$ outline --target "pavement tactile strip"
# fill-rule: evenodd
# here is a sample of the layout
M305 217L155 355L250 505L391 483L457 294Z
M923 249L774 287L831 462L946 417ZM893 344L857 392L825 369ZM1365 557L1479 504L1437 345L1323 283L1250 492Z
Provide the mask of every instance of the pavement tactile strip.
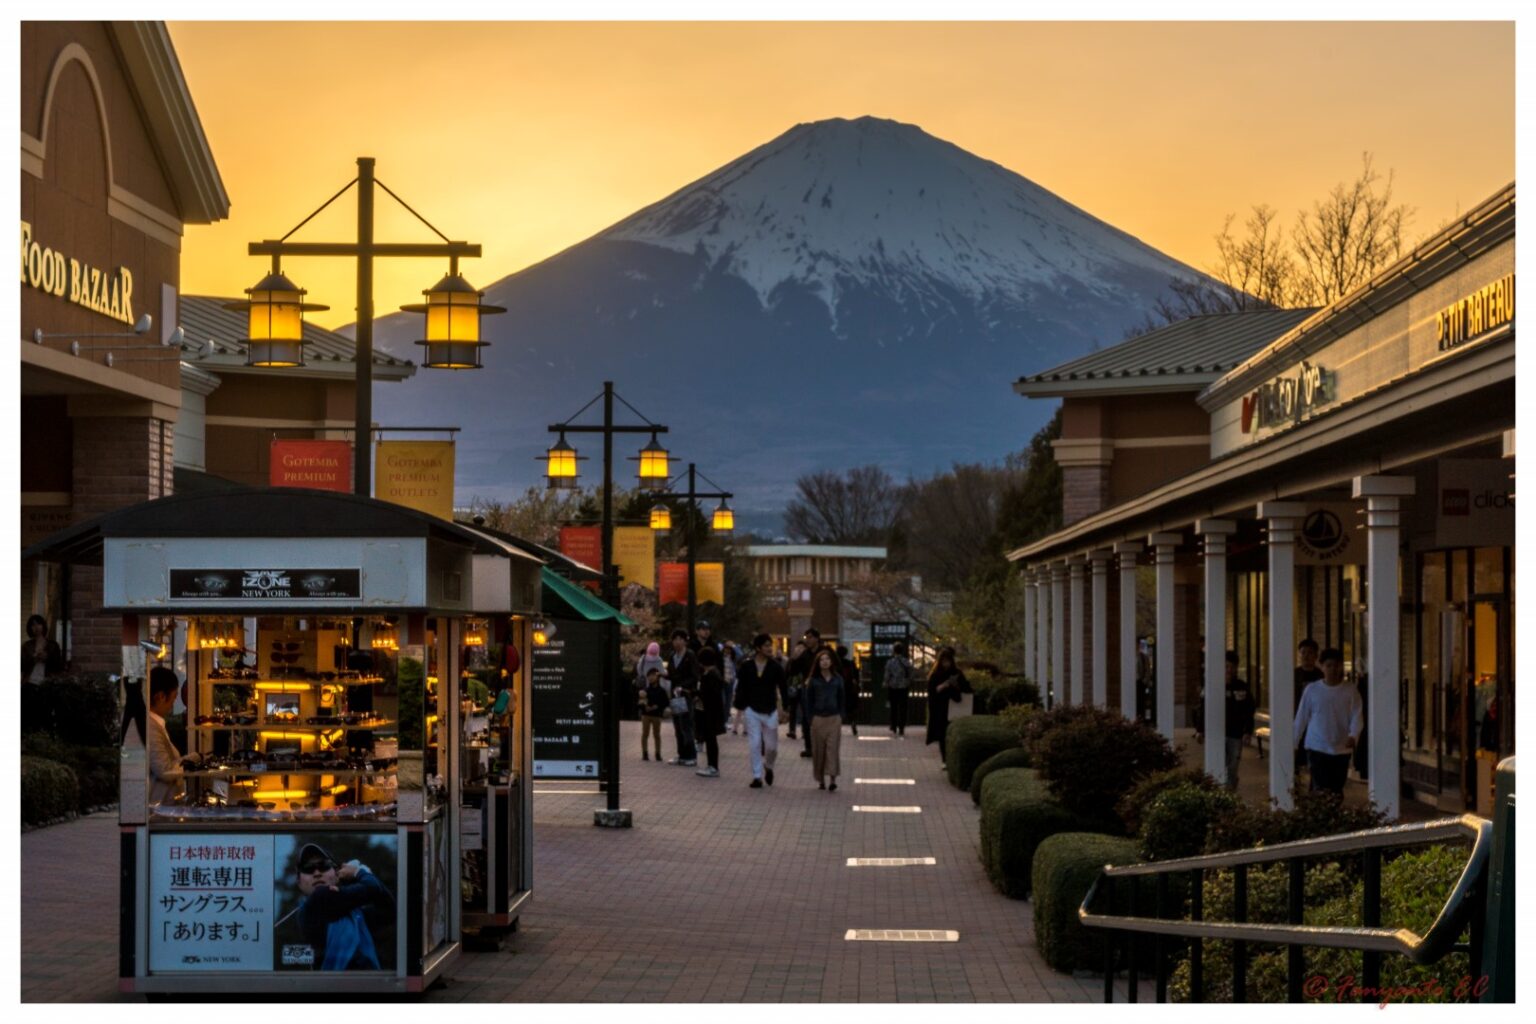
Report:
M936 866L937 860L933 857L848 857L846 863L850 867L887 867L910 866Z
M960 932L953 930L916 929L848 929L845 935L845 941L914 942L958 942Z

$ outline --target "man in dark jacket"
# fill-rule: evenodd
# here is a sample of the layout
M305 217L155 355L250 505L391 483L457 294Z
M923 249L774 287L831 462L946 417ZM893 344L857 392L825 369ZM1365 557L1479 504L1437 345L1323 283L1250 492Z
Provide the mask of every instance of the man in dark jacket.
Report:
M1238 783L1238 773L1244 739L1254 733L1256 703L1247 683L1237 677L1239 660L1236 651L1228 650L1225 657L1225 735L1226 783L1228 788L1236 790Z
M742 712L746 723L750 765L753 776L750 788L760 788L773 783L773 767L776 760L778 741L778 706L785 697L786 678L784 670L774 656L772 639L767 633L760 633L752 640L753 654L738 665L734 707Z
M674 701L681 696L686 703L673 705L674 728L678 736L679 754L669 763L686 766L696 765L695 739L697 734L694 727L692 707L693 699L698 690L699 669L696 657L687 647L689 638L686 630L678 629L671 634L672 651L668 658L668 676Z
M806 685L814 671L818 654L825 646L818 629L812 627L805 630L802 639L804 650L792 663L790 674L800 679L802 688ZM812 757L811 740L809 729L810 717L806 712L803 697L790 712L798 717L791 725L792 732L797 721L801 728L804 740L804 746L800 756L804 758Z

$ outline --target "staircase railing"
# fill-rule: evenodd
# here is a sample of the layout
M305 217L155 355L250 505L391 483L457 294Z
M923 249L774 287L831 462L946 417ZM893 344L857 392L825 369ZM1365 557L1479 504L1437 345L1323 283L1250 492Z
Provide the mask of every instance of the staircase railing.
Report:
M1233 999L1242 1002L1246 988L1247 946L1251 943L1287 946L1287 999L1299 1003L1304 997L1305 948L1318 946L1362 952L1361 992L1379 992L1383 956L1399 954L1420 965L1434 963L1452 952L1466 952L1475 971L1483 961L1488 870L1494 845L1494 824L1473 814L1438 821L1393 826L1238 851L1162 861L1106 867L1089 890L1078 912L1081 924L1105 932L1105 1002L1113 1002L1118 952L1125 945L1129 1001L1137 1001L1141 967L1136 935L1153 935L1152 964L1156 1001L1166 1003L1171 946L1190 939L1190 999L1200 1001L1204 991L1203 941L1230 941ZM1453 840L1471 840L1471 849L1458 881L1433 924L1423 936L1406 929L1381 925L1381 868L1383 851ZM1359 855L1363 887L1361 927L1308 926L1304 921L1306 860L1325 857L1342 858ZM1252 865L1288 864L1288 924L1248 923L1248 870ZM1207 921L1203 913L1203 884L1206 872L1230 868L1233 874L1233 921ZM1168 917L1170 881L1182 875L1189 881L1190 917ZM1099 914L1092 909L1100 899L1113 907L1118 886L1128 883L1127 914ZM1149 875L1154 885L1152 917L1141 913L1141 892ZM1458 942L1470 923L1470 942Z

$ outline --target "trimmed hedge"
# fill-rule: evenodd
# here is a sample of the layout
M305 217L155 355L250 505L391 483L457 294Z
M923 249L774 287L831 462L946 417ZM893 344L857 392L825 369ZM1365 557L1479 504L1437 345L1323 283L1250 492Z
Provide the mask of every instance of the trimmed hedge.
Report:
M1066 972L1081 969L1103 969L1105 933L1090 931L1079 922L1078 911L1090 888L1106 864L1128 864L1137 862L1136 842L1131 839L1092 833L1062 832L1040 841L1033 860L1034 925L1036 944L1046 962L1056 970Z
M1052 793L1068 808L1085 817L1110 813L1136 784L1149 775L1178 767L1179 759L1165 738L1146 724L1125 719L1117 713L1097 708L1075 709L1071 717L1056 722L1027 744L1043 777L1050 783ZM1030 730L1034 732L1036 724L1055 715L1054 711L1030 720Z
M1031 890L1033 861L1038 845L1049 836L1063 832L1093 831L1110 833L1118 831L1118 821L1111 819L1084 819L1070 813L1055 800L1036 772L1023 768L1002 768L991 772L982 786L980 829L980 854L989 878L1001 893L1015 899L1028 899Z
M992 714L959 718L949 723L946 734L946 770L949 780L956 788L968 790L975 769L994 754L1019 745L1019 734Z
M28 684L22 687L21 733L46 732L69 744L88 747L112 746L120 743L119 683L102 674L84 673L54 677L39 684Z
M38 825L75 815L79 803L79 785L74 772L67 766L46 759L23 755L21 759L21 812L23 825Z
M1196 782L1182 782L1158 794L1142 815L1139 834L1141 855L1150 860L1169 860L1199 855L1205 851L1208 835L1217 822L1238 812L1242 804L1236 794L1224 788L1207 788Z
M1220 789L1222 785L1202 770L1193 768L1178 768L1168 771L1155 773L1143 779L1130 790L1117 806L1117 812L1126 826L1127 833L1135 835L1142 829L1142 818L1158 795L1167 790L1184 783L1189 783L1205 789Z
M82 813L117 804L119 798L119 783L120 749L116 747L91 747L65 743L47 734L33 733L22 737L21 754L57 762L69 768L75 773L79 786L78 811Z
M980 805L982 786L987 776L993 771L1004 768L1032 768L1032 762L1028 752L1021 747L1013 747L993 755L976 768L972 775L970 786L970 793L974 804Z
M1003 678L979 674L971 678L973 693L973 715L997 715L1007 707L1019 705L1040 705L1039 689L1034 683L1022 678Z

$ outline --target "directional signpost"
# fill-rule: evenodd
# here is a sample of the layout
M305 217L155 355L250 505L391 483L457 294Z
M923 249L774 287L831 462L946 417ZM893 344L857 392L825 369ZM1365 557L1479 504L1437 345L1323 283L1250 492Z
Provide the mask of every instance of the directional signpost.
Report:
M607 767L603 739L603 721L601 693L604 624L561 619L546 645L533 647L533 750L535 778L607 781Z

